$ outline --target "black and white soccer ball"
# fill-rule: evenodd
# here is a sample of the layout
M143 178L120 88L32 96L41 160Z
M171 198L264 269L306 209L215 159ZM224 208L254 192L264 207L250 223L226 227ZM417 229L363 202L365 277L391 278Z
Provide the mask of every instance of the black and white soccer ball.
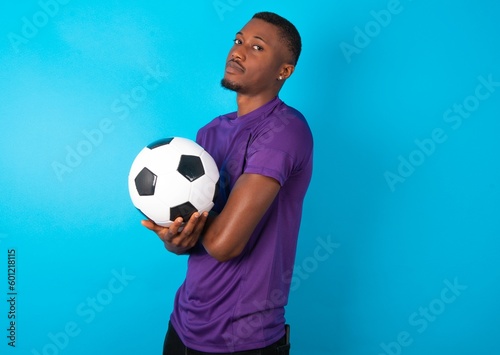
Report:
M200 146L194 141L179 137L173 137L159 140L152 143L142 149L133 162L129 173L128 180L129 193L134 206L155 223L162 226L170 226L176 218L182 217L184 222L187 222L192 214L197 211L201 213L212 210L218 190L219 170L213 158Z

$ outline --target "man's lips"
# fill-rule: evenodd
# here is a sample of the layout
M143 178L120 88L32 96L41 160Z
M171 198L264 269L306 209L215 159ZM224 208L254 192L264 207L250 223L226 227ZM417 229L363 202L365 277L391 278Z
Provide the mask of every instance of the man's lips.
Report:
M226 71L232 72L236 71L243 72L245 71L245 68L239 63L233 60L231 60L227 62L226 67Z

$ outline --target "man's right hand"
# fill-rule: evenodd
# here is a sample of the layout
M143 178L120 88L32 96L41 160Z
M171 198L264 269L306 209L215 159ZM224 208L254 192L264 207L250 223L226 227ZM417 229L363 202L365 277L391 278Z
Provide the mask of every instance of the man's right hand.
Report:
M159 226L150 220L142 220L141 224L148 229L155 232L164 243L166 249L178 255L185 254L190 249L196 245L202 232L208 217L208 212L204 212L201 216L198 212L195 212L184 226L182 225L183 219L179 217L168 227Z

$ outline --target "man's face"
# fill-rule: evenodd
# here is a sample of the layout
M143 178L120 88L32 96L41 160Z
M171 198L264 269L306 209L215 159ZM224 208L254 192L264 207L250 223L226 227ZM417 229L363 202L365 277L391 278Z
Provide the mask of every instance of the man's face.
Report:
M276 89L277 81L281 67L285 62L287 50L283 43L279 40L278 28L271 24L259 19L252 19L247 23L243 29L236 34L236 38L227 58L224 76L221 82L222 86L242 94L251 95L259 94L263 92Z

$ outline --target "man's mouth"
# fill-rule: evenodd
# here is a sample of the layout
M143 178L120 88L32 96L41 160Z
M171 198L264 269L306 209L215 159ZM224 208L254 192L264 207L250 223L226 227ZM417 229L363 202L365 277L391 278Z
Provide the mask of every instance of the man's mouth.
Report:
M226 71L235 71L244 72L245 70L245 68L239 63L232 59L226 63Z

